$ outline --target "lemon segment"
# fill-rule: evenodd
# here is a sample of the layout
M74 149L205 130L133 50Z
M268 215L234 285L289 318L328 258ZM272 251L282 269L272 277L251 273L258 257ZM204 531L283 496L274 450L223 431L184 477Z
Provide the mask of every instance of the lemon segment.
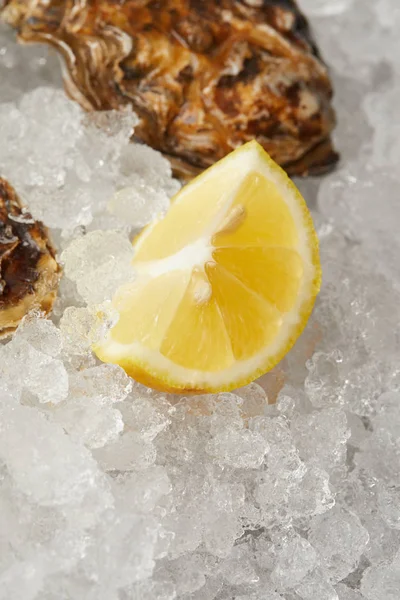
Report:
M219 371L232 365L234 361L231 345L226 326L217 301L212 292L210 283L204 273L195 270L186 292L177 310L160 348L161 354L180 366L190 369L199 369L212 372Z
M129 345L134 341L142 343L151 349L159 349L168 328L177 310L179 304L186 291L191 273L179 271L174 271L144 282L136 282L119 290L113 301L114 306L119 313L119 320L112 330L112 339L122 345Z
M216 263L224 267L248 288L257 293L268 302L276 307L279 311L288 312L295 304L299 291L303 274L303 263L298 253L294 249L270 247L263 248L259 247L229 247L216 249L212 255Z
M198 239L204 237L214 229L213 224L221 219L220 215L226 211L226 201L230 191L226 189L226 182L215 176L206 181L202 187L189 184L177 195L164 219L148 226L148 231L144 231L142 240L139 246L138 244L135 262L158 260L175 254ZM186 198L191 199L185 202Z
M268 180L259 173L254 171L249 173L245 178L236 194L235 198L229 209L231 216L231 222L229 226L229 213L226 219L227 223L212 237L212 245L216 247L224 246L228 247L237 246L277 245L292 248L296 247L298 240L298 236L294 220L289 208L282 199L282 196L274 183Z
M255 355L259 352L275 338L282 322L281 316L278 310L244 285L227 271L223 268L214 263L208 263L205 268L214 292L215 298L220 308L222 315L231 343L234 356L237 361L249 358Z
M321 277L317 237L306 204L292 182L255 141L235 151L196 178L176 195L166 216L147 227L135 241L135 255L133 266L137 274L136 281L120 288L112 302L119 313L119 321L94 349L101 360L118 364L139 381L165 391L199 393L233 389L245 384L273 367L293 345L306 323L319 290Z

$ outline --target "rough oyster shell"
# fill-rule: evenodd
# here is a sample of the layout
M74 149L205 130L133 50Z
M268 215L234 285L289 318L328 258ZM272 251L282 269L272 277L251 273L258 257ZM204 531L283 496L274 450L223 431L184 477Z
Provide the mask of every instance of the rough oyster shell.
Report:
M39 222L33 220L30 214L22 205L14 190L5 179L0 178L0 337L10 333L16 328L21 320L30 310L37 308L46 313L50 311L56 296L61 270L55 258L55 251L49 239L47 229Z
M242 143L256 137L275 160L293 174L317 173L328 169L338 160L329 137L336 121L331 105L332 90L326 67L321 60L306 20L293 0L84 0L5 0L3 18L18 29L20 40L51 43L65 58L65 85L69 94L87 109L111 109L130 104L141 118L135 134L139 139L169 156L176 169L182 174L190 175L208 166Z

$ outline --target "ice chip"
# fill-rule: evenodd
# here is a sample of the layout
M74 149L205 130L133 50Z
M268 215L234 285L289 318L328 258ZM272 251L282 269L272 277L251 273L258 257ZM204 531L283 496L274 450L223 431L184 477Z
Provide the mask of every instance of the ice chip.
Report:
M315 566L317 561L317 555L314 549L306 539L299 537L294 537L291 539L285 540L277 553L277 560L271 575L273 582L280 588L295 588Z
M400 557L398 552L391 560L367 568L363 575L361 585L361 591L367 600L395 600L398 596L398 591L400 588Z
M334 510L314 519L311 526L310 541L319 554L322 564L328 572L332 581L338 582L345 578L348 574L354 570L359 562L369 540L369 536L366 530L362 525L359 518L355 514L338 509Z
M74 445L59 425L48 420L33 408L25 407L2 409L0 452L0 457L5 463L18 488L35 503L46 506L80 505L85 495L100 485L103 477L87 450ZM26 452L26 447L35 448L35 452Z
M148 184L138 176L132 186L121 189L115 193L108 206L111 213L119 218L123 222L137 228L141 228L157 218L161 218L167 212L169 205L169 200L168 196L164 190L155 188Z
M340 584L335 588L339 598L339 600L364 600L365 597L357 590L352 589L344 584Z
M127 283L134 279L134 270L131 264L133 253L132 246L127 237L115 231L104 232L100 231L94 231L73 241L63 253L61 259L65 266L65 272L68 277L77 284L78 291L84 300L89 304L101 304L110 299L120 285Z
M24 340L39 352L56 358L60 353L62 348L62 338L59 330L49 319L41 318L39 314L35 319L35 315L31 315L22 321L15 335L15 340Z
M314 412L309 415L298 415L293 419L291 427L293 437L303 459L310 461L322 468L326 470L344 463L346 456L346 443L350 435L347 425L346 415L343 411L331 408L327 409L318 412Z
M140 470L146 469L154 464L156 456L156 450L153 444L149 441L145 440L137 433L128 431L120 435L117 439L106 446L98 449L95 453L96 458L105 470L117 470L121 471Z
M110 406L104 407L90 397L85 398L70 400L61 405L55 414L55 418L71 437L85 445L89 448L100 448L115 441L124 428L122 417L120 412Z
M296 592L302 600L314 600L318 597L318 600L338 600L338 596L334 588L326 579L320 570L316 569L303 580L296 590Z

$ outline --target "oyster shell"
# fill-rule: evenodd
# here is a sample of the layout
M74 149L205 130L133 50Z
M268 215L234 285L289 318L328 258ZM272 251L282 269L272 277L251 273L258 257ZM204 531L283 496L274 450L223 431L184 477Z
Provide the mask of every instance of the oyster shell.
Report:
M306 20L293 0L95 0L5 0L3 18L18 29L20 40L51 43L65 59L65 85L69 94L87 109L111 109L131 105L141 119L135 133L139 139L167 155L178 173L189 176L206 167L249 139L256 138L277 162L293 174L320 173L334 165L338 158L329 137L336 121L331 104L332 90L326 67L321 60Z
M49 239L47 229L39 222L33 220L30 214L22 205L14 189L9 185L5 179L0 178L0 337L9 334L16 328L21 320L30 310L37 308L46 313L50 311L56 296L61 270L55 258L55 251Z

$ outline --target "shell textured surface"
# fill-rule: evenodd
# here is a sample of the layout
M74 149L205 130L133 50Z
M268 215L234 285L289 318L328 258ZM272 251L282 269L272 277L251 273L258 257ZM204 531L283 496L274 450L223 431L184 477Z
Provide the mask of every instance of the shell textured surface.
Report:
M0 178L0 337L12 332L18 325L21 320L30 310L37 308L47 313L51 310L56 295L61 270L55 258L55 251L48 236L47 228L41 223L33 219L30 214L22 205L14 190L5 179Z

